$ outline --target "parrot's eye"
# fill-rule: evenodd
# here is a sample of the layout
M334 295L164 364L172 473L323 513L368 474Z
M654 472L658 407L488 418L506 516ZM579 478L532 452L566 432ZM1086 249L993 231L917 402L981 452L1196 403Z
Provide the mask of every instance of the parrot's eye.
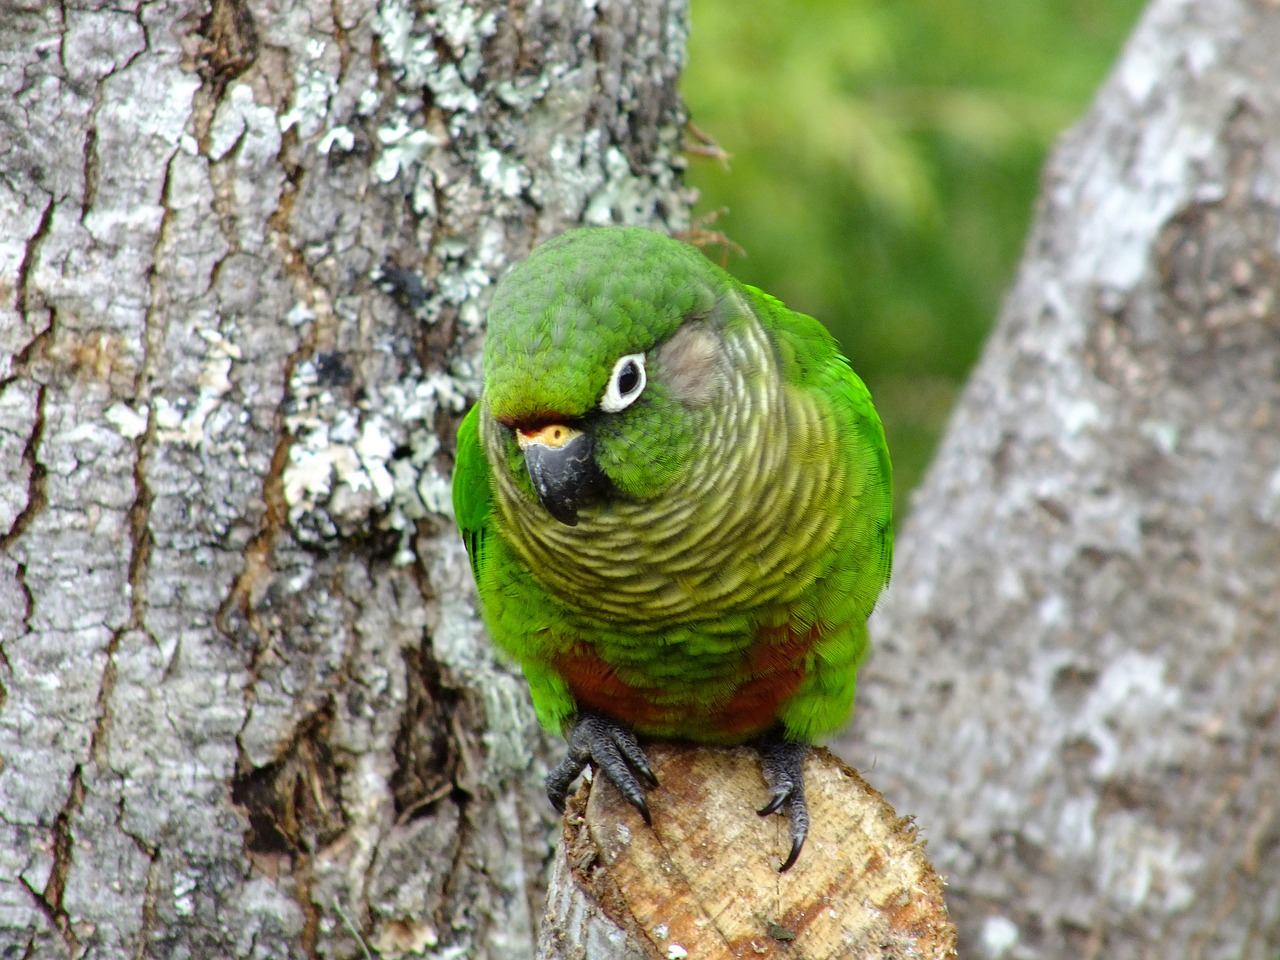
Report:
M626 408L638 398L646 386L645 361L644 353L623 356L616 361L600 405L601 410L609 413L618 412Z

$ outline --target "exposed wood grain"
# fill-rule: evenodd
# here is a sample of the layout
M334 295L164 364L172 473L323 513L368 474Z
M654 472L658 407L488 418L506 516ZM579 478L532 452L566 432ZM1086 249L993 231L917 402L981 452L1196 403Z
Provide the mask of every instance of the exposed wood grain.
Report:
M573 798L566 817L563 854L569 867L556 882L576 884L578 894L600 908L594 923L621 931L613 950L590 955L594 960L640 953L661 960L737 958L954 958L954 929L947 918L941 881L930 866L912 820L901 818L859 775L825 750L814 751L805 762L806 788L813 824L800 860L784 875L776 869L790 842L784 819L756 815L766 796L757 753L747 748L719 749L655 743L646 749L661 784L647 794L654 824L651 830L608 781L598 779ZM592 929L580 919L592 907L574 907L553 890L551 915L544 919L544 957L570 956ZM597 928L589 935L605 943Z

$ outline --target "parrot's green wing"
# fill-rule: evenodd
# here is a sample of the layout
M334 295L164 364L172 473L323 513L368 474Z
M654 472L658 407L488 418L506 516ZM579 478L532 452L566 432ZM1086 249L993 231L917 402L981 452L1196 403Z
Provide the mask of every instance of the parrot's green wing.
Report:
M516 602L494 604L485 620L492 640L522 665L539 719L549 730L560 731L576 712L576 703L565 681L544 661L532 638L545 632L549 620L555 617L547 594L525 570L514 562L494 524L492 478L479 433L482 403L475 404L458 428L452 496L455 518L467 550L482 609L486 607L486 599L506 595L518 597Z
M766 326L772 331L785 377L793 385L814 391L825 398L839 426L838 434L847 454L857 464L856 473L867 479L854 504L845 505L858 511L862 520L859 533L867 542L868 552L861 559L875 558L875 571L860 584L870 600L862 614L868 616L876 598L888 581L893 561L892 468L883 428L869 392L823 324L811 317L788 309L780 301L759 289L743 284Z
M491 533L492 492L490 470L481 445L479 431L481 405L477 403L468 413L459 426L457 437L455 467L452 491L454 513L469 556L473 573L478 583L486 549L486 542Z

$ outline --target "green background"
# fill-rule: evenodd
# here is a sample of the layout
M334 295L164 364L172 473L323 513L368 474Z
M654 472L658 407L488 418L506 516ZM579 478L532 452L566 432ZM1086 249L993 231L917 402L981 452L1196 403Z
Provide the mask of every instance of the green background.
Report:
M719 231L744 250L707 248L737 276L827 323L876 397L894 457L899 505L921 477L958 390L976 358L1010 280L1031 218L1041 166L1055 137L1083 113L1140 13L1141 0L922 0L918 2L851 0L692 0L692 31L683 90L693 123L730 156L727 162L691 156L688 180L703 195L695 210L705 231Z

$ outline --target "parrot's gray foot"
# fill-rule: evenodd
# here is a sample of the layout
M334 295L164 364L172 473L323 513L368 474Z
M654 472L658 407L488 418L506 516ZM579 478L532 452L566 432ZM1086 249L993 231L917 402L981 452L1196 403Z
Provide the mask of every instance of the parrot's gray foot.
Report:
M547 795L556 810L563 813L569 788L590 761L621 793L640 814L648 826L652 823L640 778L649 786L656 786L658 782L634 733L617 721L599 714L584 711L578 714L568 738L568 754L549 774L546 780Z
M762 757L762 772L770 793L769 802L757 812L763 817L783 809L790 823L791 846L789 854L778 871L785 872L795 864L806 839L810 821L804 792L803 761L810 747L807 743L785 740L778 736L768 736L757 745Z

